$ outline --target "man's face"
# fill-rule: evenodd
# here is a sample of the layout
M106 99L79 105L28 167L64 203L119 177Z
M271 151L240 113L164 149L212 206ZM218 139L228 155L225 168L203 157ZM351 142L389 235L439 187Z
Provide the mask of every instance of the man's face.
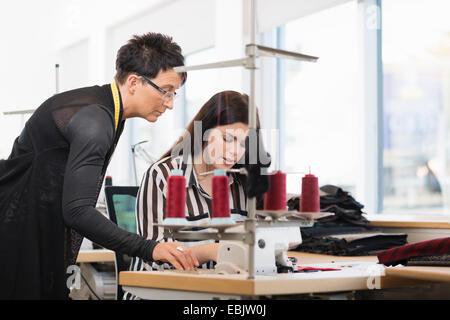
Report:
M139 76L140 80L136 82L136 89L134 97L135 112L136 116L146 119L147 121L154 122L168 109L173 109L173 98L167 98L167 96L159 90L151 85L143 78ZM181 82L181 76L172 69L164 71L161 70L155 78L150 79L152 82L163 90L173 95L176 90L180 88Z

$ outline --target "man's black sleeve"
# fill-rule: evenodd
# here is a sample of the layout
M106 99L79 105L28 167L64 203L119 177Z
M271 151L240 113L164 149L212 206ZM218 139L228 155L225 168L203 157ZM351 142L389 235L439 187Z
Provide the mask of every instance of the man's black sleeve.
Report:
M113 142L114 132L112 115L101 105L90 105L77 112L70 120L65 129L65 136L70 144L70 151L65 173L62 204L64 221L67 226L76 230L79 234L108 249L124 253L130 256L138 256L147 261L152 261L153 250L157 242L146 239L134 233L129 232L120 228L95 209L97 192L102 169L104 165L106 155Z

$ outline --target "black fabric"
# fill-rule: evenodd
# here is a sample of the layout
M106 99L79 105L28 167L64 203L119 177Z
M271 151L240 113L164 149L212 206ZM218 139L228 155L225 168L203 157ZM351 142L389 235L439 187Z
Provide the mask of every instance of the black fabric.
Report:
M344 256L376 255L378 251L398 246L404 245L406 242L407 234L395 234L381 233L374 229L369 227L349 225L347 226L332 224L326 224L318 223L313 227L301 227L302 243L292 250L297 251ZM360 239L349 241L344 238L349 235L366 235Z
M320 219L321 224L331 223L335 225L340 225L344 226L348 225L367 226L369 222L363 215L364 214L362 210L364 206L353 198L348 192L339 187L331 185L325 185L320 188L321 192L320 201L320 211L325 212L333 212L334 215ZM300 197L294 197L288 200L288 210L294 210L301 211L300 204Z
M369 222L363 215L365 213L361 210L365 207L353 198L350 193L337 186L329 185L325 185L321 187L320 206L322 212L334 212L333 216L325 217L316 221L313 227L305 228L301 228L302 243L292 250L305 252L345 256L376 255L379 251L406 244L407 234L383 234L368 226ZM288 205L289 210L295 210L300 211L300 197L289 198ZM357 235L361 235L360 239L349 241L346 240L346 235ZM379 234L374 237L373 233Z
M305 227L301 228L301 232L302 238L318 237L334 235L339 234L348 234L365 232L370 229L365 227L348 225L350 226L330 225L332 224L325 225L318 222L312 227Z
M97 200L106 169L124 126L124 121L120 121L117 130L114 129L114 102L109 85L104 85L78 89L55 95L43 103L28 120L21 134L15 141L10 156L4 160L0 160L0 299L67 299L69 293L66 282L68 266L75 263L82 240L84 236L106 248L114 250L121 250L131 255L140 255L147 259L152 256L154 243L120 229L94 208ZM124 110L121 106L120 119Z
M413 257L412 257L408 259L406 264L409 266L450 266L450 253L444 253L442 254L436 254Z
M352 197L349 192L345 191L341 188L333 185L324 185L319 189L325 194L321 196L321 209L326 207L330 205L339 205L339 207L346 209L359 209L361 210L364 206Z
M386 234L384 235L374 236L360 239L349 242L345 239L341 238L336 238L332 236L312 237L302 239L302 244L292 250L297 251L343 256L376 255L381 250L405 244L407 235L390 235Z

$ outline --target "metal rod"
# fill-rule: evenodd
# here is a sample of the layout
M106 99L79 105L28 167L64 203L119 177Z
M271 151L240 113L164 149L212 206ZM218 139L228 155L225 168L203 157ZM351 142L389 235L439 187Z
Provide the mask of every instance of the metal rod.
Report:
M191 66L179 66L174 68L175 73L176 72L184 72L197 70L214 69L220 68L237 67L243 67L247 66L249 62L249 58L241 58L239 59L229 60L211 63L199 65Z
M199 70L213 69L235 67L245 67L248 69L256 69L255 62L255 58L265 57L271 57L283 59L288 59L300 61L312 62L316 62L319 58L314 56L306 55L301 53L277 49L258 45L254 44L248 44L246 47L246 53L248 57L244 58L237 59L231 60L227 60L211 63L192 66L179 66L174 68L174 71L179 73L184 72Z
M255 17L256 13L255 0L250 0L250 41L251 43L255 43L256 32L255 27L256 20Z
M34 113L35 109L24 109L26 110L11 111L3 112L4 115L20 115L25 114Z
M256 0L250 0L250 44L246 46L246 52L247 58L219 62L187 67L183 66L175 67L174 72L188 72L186 71L242 66L249 70L250 74L249 110L249 129L256 129L256 114L255 97L256 91L255 86L256 58L263 56L274 57L284 59L292 59L302 61L316 62L318 57L311 56L293 52L266 47L255 44L256 36ZM248 207L248 216L244 223L246 234L248 234L246 240L249 245L249 270L248 279L254 279L255 275L255 235L256 227L260 225L256 220L256 198L249 198L247 203Z
M255 235L255 226L256 222L255 218L256 214L256 198L254 197L248 199L248 217L245 225L245 229L252 238L253 242L249 244L249 268L248 279L255 279L255 249L254 247L255 243L254 239ZM255 96L255 52L250 50L247 54L251 59L252 65L249 69L250 75L250 84L249 107L249 129L256 129L256 119ZM255 43L256 35L255 24L256 6L255 0L251 0L250 5L250 13L251 17L250 22L250 39L251 43Z
M164 236L167 238L171 238L175 240L212 240L210 239L217 240L236 240L246 242L248 241L248 237L246 233L234 233L216 232L218 233L212 232L192 232L184 231L174 232L166 229L164 232Z
M243 174L247 174L247 170L244 168L240 168L242 169L228 169L224 171L229 172L233 173L232 172ZM209 171L198 174L200 175L206 175L213 174L214 172L214 170L210 171Z
M320 58L313 56L300 53L273 48L268 47L255 44L248 44L246 47L246 52L253 51L256 56L263 56L279 58L284 59L291 59L300 61L315 62Z
M56 84L55 89L55 93L58 94L60 89L59 86L59 64L55 64L55 78Z

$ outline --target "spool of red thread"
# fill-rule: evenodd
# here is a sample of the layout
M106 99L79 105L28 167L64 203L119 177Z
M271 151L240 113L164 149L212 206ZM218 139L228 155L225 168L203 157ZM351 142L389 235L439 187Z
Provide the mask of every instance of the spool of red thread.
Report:
M166 209L166 215L163 224L172 225L187 224L185 209L186 199L186 181L182 170L172 170L167 182Z
M229 194L229 182L228 177L225 170L214 170L214 175L212 179L212 216L211 223L212 225L223 224L235 224L234 220L230 217Z
M269 179L270 183L270 187L268 192L266 192L264 199L264 210L268 210L272 211L277 210L286 210L287 203L286 198L286 174L280 171L275 171L274 173L270 174Z
M318 178L312 174L306 174L302 179L302 190L300 198L300 212L320 212L320 198L319 191Z

